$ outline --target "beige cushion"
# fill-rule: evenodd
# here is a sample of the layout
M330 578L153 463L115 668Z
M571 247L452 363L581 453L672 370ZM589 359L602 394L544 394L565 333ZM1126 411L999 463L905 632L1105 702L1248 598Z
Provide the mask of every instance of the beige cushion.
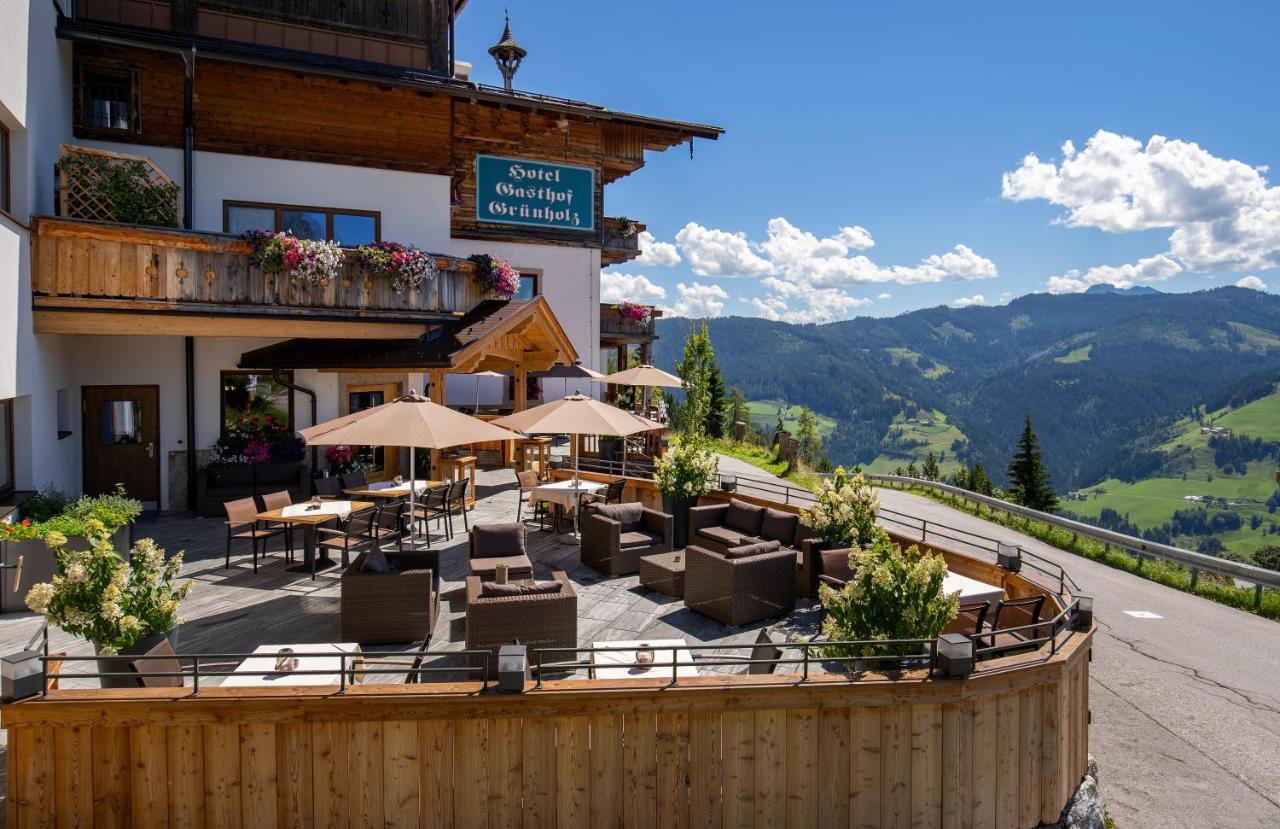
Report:
M777 540L788 546L792 545L796 534L796 528L799 523L798 515L766 507L759 534L762 538Z
M768 553L775 552L781 548L781 544L776 540L767 540L733 547L727 550L725 554L727 558L741 558Z
M727 527L737 531L739 536L754 536L759 535L765 511L763 507L758 507L736 499L731 499L729 505L724 524Z

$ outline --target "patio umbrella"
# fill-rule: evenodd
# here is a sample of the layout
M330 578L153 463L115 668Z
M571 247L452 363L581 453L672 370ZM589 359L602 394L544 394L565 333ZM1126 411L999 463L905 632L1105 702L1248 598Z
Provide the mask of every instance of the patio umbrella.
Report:
M469 376L476 378L476 396L475 413L479 414L480 386L480 377L506 377L506 375L500 372L487 370L485 371L472 372Z
M571 435L592 434L625 437L632 434L665 428L660 424L579 393L577 393L542 405L494 420L493 424L529 434L567 434ZM575 487L578 483L578 463L575 455L574 474ZM623 457L623 473L625 478L625 451Z
M601 379L605 375L584 366L579 359L571 365L556 365L544 372L540 372L535 375L540 378L564 379L564 396L568 396L567 386L570 380L589 380L593 381Z
M303 429L299 433L308 445L338 445L349 444L402 446L410 449L410 482L415 468L415 448L441 449L477 442L510 440L515 436L508 430L437 404L428 398L412 392L383 404ZM415 507L415 489L410 484L410 505L411 515Z
M650 387L684 388L684 382L678 377L648 364L643 364L634 368L613 373L595 381L619 385L640 386L644 387L642 402L645 411L648 411Z

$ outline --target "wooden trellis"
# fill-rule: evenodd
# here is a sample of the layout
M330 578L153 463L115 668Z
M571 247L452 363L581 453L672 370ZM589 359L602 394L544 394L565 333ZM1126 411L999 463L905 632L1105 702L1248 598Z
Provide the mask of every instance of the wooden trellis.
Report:
M181 224L181 204L178 187L150 158L87 147L63 144L61 148L58 169L59 193L59 216L69 218L108 222L128 221L133 224L176 226ZM157 190L162 191L155 204L142 211L141 215L125 216L121 205L116 204L105 184L110 171L113 167L128 167L130 173L137 181L138 191Z

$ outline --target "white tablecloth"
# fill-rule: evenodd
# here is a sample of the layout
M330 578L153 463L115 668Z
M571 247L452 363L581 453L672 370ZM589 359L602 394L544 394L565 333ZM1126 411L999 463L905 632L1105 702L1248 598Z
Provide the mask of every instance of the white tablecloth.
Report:
M636 665L636 650L642 646L654 648L654 663L680 662L676 675L682 677L699 676L699 671L693 664L693 657L684 639L649 639L630 641L599 641L591 643L593 648L621 648L621 650L594 652L590 655L595 666L591 669L594 679L615 679L661 677L671 677L672 667L654 667L646 671L639 669Z
M238 666L235 674L227 676L220 684L224 687L320 686L341 684L341 654L359 654L359 645L355 643L319 643L315 644L295 644L263 645L255 649L254 654ZM275 667L279 652L286 648L292 649L295 653L322 654L314 656L298 656L298 670L324 672L300 674L292 672L276 673ZM355 659L349 657L346 662L348 672L352 669Z
M346 518L352 510L352 501L329 500L320 502L317 508L311 508L317 506L309 503L302 503L290 505L281 509L281 514L284 518L301 516L335 515L341 518Z
M967 604L988 601L993 603L1005 598L1005 593L1003 589L965 576L948 572L944 580L943 589L945 593L960 592L960 601Z
M390 482L381 482L368 485L366 489L377 492L380 496L392 497L407 496L412 488L415 492L420 493L426 489L429 481L421 480L416 480L397 484Z
M593 494L606 488L605 484L592 481L580 480L575 488L572 479L541 485L535 488L530 497L532 501L545 501L561 505L571 511L575 509L582 495Z

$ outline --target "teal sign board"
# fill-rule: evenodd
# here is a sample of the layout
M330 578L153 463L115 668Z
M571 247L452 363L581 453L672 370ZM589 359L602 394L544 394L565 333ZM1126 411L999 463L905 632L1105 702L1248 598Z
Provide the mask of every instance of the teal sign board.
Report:
M476 221L536 227L584 231L594 231L595 170L586 167L488 155L476 155L477 198Z

